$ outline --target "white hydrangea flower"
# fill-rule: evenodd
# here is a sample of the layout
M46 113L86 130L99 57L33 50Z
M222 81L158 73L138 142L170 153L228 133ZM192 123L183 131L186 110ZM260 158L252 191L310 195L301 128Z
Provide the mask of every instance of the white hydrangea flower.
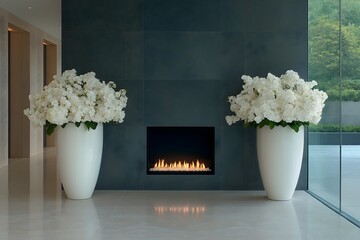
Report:
M127 104L127 98L125 88L115 92L116 85L112 82L107 83L99 81L95 76L95 72L90 72L80 76L76 75L75 69L65 71L62 75L54 76L53 81L44 87L43 91L37 94L29 96L30 103L30 107L23 112L35 126L43 126L48 122L52 124L61 125L66 123L87 122L91 122L104 123L114 121L119 123L123 122L125 115L124 109Z
M327 98L327 94L317 89L312 89L317 85L316 81L311 81L307 82L300 78L297 72L290 70L279 78L270 73L268 74L267 78L252 77L244 75L242 79L244 83L242 91L238 95L229 97L230 109L235 114L224 117L229 125L241 120L247 123L251 123L255 122L258 124L266 119L276 123L283 121L287 123L297 122L310 123L316 124L320 121L324 104Z

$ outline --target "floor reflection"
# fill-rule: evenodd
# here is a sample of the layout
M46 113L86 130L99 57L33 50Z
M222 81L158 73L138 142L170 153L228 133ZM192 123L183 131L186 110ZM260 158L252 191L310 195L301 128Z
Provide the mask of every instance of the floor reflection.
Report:
M192 206L186 205L188 206L154 206L154 212L158 215L174 214L187 215L201 215L205 213L206 207L204 206Z
M29 158L13 159L9 159L9 163L7 167L3 169L2 173L8 172L8 197L10 201L22 200L23 201L28 201L32 198L57 199L62 196L61 185L57 172L56 166L55 149L53 148L48 148L42 154L32 157L31 160Z
M341 210L354 218L358 221L360 221L360 191L357 190L360 183L360 145L344 145L340 147L339 145L309 145L309 189L314 193L337 208L341 208Z

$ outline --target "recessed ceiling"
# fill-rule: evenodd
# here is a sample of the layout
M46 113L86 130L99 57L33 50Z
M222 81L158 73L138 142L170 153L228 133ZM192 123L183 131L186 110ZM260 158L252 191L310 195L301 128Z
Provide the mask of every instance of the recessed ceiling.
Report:
M21 19L37 27L56 38L60 39L61 35L61 0L1 0L0 7L11 13Z

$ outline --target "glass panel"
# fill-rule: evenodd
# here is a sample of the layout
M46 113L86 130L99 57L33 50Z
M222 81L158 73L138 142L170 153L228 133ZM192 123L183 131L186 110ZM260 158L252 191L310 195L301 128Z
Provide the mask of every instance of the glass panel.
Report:
M324 109L322 119L320 123L309 127L308 149L309 159L309 190L335 207L340 209L340 109L340 68L339 7L339 0L309 0L309 60L309 80L317 80L319 89L326 91L329 96Z
M358 191L360 184L360 96L360 0L343 0L342 3L342 87L342 109L341 113L342 119L342 169L341 190L342 188L341 208L343 212L360 221L360 191Z

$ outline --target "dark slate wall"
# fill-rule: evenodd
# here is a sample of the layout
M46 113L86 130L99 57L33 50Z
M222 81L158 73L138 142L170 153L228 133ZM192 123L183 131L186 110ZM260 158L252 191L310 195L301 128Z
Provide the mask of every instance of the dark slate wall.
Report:
M269 72L279 75L290 69L297 71L305 78L307 71L307 1L291 0L103 0L62 0L62 59L63 69L76 68L79 74L93 70L101 80L116 82L118 87L127 89L129 98L125 122L121 124L109 124L105 125L103 159L97 189L263 189L257 163L255 129L245 129L239 124L235 126L228 126L223 118L230 113L226 97L240 92L242 83L240 78L243 74L264 76ZM216 156L216 174L212 176L146 176L146 126L215 126ZM306 189L307 185L306 157L303 166L297 189Z

